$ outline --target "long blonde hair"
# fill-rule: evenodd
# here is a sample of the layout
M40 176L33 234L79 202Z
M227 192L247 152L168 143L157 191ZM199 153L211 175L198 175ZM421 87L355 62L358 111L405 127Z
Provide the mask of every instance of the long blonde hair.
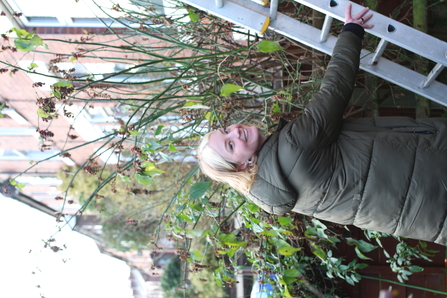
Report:
M255 154L252 158L252 162L243 170L239 171L237 169L237 165L227 161L213 149L208 144L211 133L204 136L204 137L197 149L197 155L200 167L203 173L215 181L228 183L233 188L243 194L247 194L255 180L255 177L259 167L256 165L257 157Z

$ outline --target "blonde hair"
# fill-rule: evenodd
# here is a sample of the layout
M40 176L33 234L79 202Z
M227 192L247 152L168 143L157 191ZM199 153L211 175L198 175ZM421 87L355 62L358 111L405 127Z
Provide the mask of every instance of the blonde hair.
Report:
M203 173L215 181L228 183L231 187L243 194L247 194L255 180L255 177L259 167L256 165L257 157L255 154L252 158L252 162L243 170L239 171L237 169L237 165L227 161L224 158L208 145L209 139L212 132L204 136L204 137L197 149L197 155L200 167Z

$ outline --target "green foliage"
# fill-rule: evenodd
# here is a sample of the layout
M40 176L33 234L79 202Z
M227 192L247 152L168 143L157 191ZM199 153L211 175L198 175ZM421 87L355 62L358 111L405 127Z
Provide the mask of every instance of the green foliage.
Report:
M164 269L164 272L161 278L161 286L164 291L171 291L175 289L176 289L182 285L182 275L184 270L182 270L182 264L180 258L177 256L173 256L170 260Z
M119 211L110 216L104 216L101 221L102 229L102 235L107 245L112 247L120 251L135 250L140 250L146 248L148 243L150 243L153 239L154 232L155 232L160 221L159 217L153 215L149 217L141 219L131 219L126 211Z
M62 181L61 190L66 191L66 198L76 198L83 207L86 212L93 213L101 217L102 231L104 239L108 245L125 252L130 249L145 249L154 239L154 234L157 230L161 219L161 215L168 205L170 198L166 191L174 188L179 174L185 175L194 165L185 164L180 167L174 163L166 163L160 165L155 171L164 175L154 179L158 183L147 186L142 185L137 181L132 180L129 176L120 174L116 177L112 168L106 167L93 176L75 167L66 169L57 175ZM154 165L146 164L150 171L155 169ZM103 181L111 181L102 186Z
M264 53L269 53L285 49L283 48L278 44L272 41L268 40L263 40L257 44L257 48L260 49L258 50Z
M17 181L13 179L9 179L9 183L20 191L22 191L22 190L25 186L25 184L17 182Z
M228 96L232 93L236 92L244 88L240 87L242 86L231 84L224 84L220 90L220 95L223 96Z
M398 280L403 283L403 282L408 281L408 277L414 273L423 271L423 268L412 264L412 261L418 258L421 258L431 262L430 256L431 256L438 251L426 251L426 245L424 242L420 242L421 248L417 247L412 247L405 242L403 240L397 244L396 249L396 253L386 261L390 264L392 271L397 273Z
M14 41L14 44L16 48L22 51L27 52L35 50L37 47L41 46L45 48L47 48L47 46L45 45L40 37L36 35L34 31L32 32L28 32L24 29L11 28L11 31L15 32L17 37Z

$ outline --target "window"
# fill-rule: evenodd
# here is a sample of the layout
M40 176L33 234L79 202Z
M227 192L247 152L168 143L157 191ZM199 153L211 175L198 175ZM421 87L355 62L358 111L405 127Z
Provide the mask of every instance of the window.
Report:
M18 19L23 26L30 27L105 27L104 22L108 25L113 24L113 19L96 6L94 2L90 0L86 0L77 2L73 0L72 1L64 0L41 0L37 1L23 0L3 0L4 4L11 14L15 12L19 12L23 14ZM110 9L113 4L110 0L95 0L98 5L102 6L106 12L114 17L117 17L121 14ZM131 0L119 2L121 7L129 7ZM115 22L114 27L122 27L122 25ZM132 6L133 10L137 7ZM98 19L100 17L102 21Z
M7 115L14 120L19 124L28 124L28 121L14 109L12 108L6 108L1 111L1 113Z
M0 136L33 136L38 137L39 135L36 131L36 127L0 127Z
M49 150L45 151L31 150L15 150L17 149L10 150L0 149L0 160L5 160L28 161L36 161L48 158L61 152L60 150ZM76 164L69 158L55 157L50 160L55 161L62 161L66 164L72 166Z

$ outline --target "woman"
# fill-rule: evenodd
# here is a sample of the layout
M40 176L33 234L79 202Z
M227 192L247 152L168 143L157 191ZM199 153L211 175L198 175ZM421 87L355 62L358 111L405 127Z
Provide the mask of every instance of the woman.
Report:
M336 44L320 89L307 106L302 116L290 122L281 119L276 133L265 139L256 128L242 125L233 125L224 130L215 131L206 136L197 150L202 171L215 180L228 183L266 211L275 214L282 214L292 211L336 223L374 230L395 235L447 244L447 119L431 119L415 120L404 117L386 117L343 120L343 113L351 97L359 64L359 57L364 29L374 26L365 24L372 16L366 8L352 18L350 3L346 10L346 22Z

